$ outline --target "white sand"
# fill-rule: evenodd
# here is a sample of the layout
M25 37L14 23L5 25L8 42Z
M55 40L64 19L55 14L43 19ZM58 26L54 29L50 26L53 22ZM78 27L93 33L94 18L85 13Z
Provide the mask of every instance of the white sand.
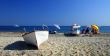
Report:
M21 55L26 56L110 56L110 37L70 37L58 36L60 37L56 36L58 37L52 36L54 37L50 36L48 41L47 41L41 45L39 50L35 50L37 49L34 47L29 46L27 45L23 42L23 38L21 37L0 37L0 56L2 55L7 56L5 55L10 56L23 56Z

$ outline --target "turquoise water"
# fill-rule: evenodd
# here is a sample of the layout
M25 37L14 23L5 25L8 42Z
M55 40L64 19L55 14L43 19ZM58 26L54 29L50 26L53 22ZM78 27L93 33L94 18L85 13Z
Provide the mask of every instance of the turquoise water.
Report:
M3 32L24 32L26 30L28 32L30 32L36 30L41 30L45 29L50 31L54 31L55 30L59 32L64 32L64 33L72 31L71 30L71 26L61 26L60 25L61 29L58 29L54 26L48 26L48 28L46 27L43 28L42 26L21 26L17 27L13 26L0 26L0 31ZM109 33L110 33L110 26L99 26L100 30L100 32ZM86 27L83 26L79 29L81 30ZM25 29L25 30L24 31L24 29Z

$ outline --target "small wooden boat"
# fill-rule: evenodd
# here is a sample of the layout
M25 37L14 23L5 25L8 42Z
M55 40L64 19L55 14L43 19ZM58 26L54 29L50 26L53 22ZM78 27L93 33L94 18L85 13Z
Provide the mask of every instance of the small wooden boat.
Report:
M47 31L33 31L35 32L28 33L24 35L23 34L24 41L28 44L34 45L37 46L38 49L40 45L41 44L45 41L48 40L49 32Z

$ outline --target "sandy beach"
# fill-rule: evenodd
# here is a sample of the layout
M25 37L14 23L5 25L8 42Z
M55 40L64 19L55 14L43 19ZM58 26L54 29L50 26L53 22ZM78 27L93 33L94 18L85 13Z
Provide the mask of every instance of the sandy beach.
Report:
M44 43L40 45L40 49L37 50L35 46L30 46L25 43L21 35L23 34L16 35L14 32L14 34L12 33L8 34L11 36L5 36L8 33L4 33L4 36L3 33L1 36L0 34L0 56L110 56L110 39L109 34L105 34L98 36L89 37L87 36L83 37L71 36L65 36L62 34L50 34L49 37L48 41L47 41Z

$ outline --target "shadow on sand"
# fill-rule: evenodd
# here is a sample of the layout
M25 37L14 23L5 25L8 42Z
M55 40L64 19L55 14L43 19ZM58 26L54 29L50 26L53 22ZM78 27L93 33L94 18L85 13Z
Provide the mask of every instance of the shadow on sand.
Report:
M30 45L26 43L23 41L17 41L13 43L8 45L3 49L6 50L38 50L38 48L36 46Z
M70 33L64 33L64 36L71 37L72 37L75 36L73 37L77 36L78 36L78 35Z

